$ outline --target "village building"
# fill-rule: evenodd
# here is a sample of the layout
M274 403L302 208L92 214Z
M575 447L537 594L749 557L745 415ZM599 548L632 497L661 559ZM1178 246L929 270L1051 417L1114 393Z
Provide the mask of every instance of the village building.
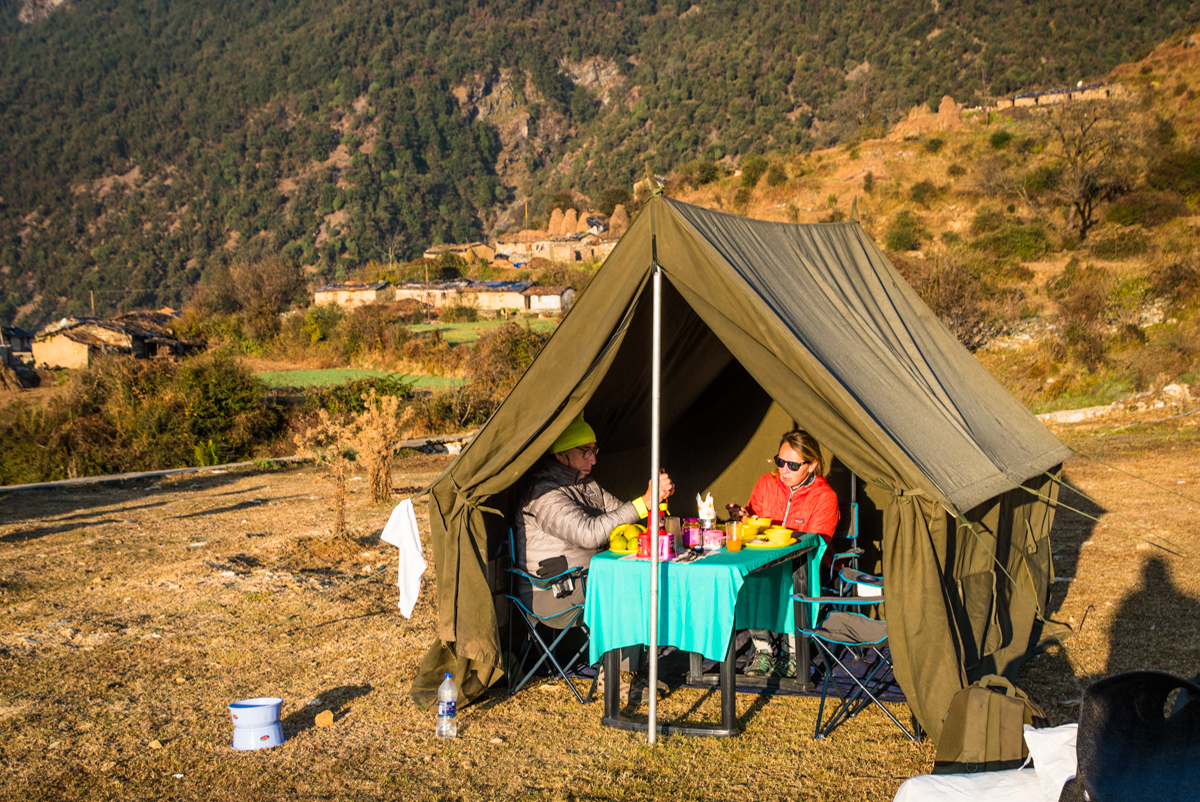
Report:
M532 312L562 312L568 310L573 303L576 293L573 288L561 286L532 286L521 292L526 300L525 310Z
M999 100L997 104L998 108L1014 107L1043 106L1075 100L1107 100L1113 97L1115 87L1100 83L1085 86L1081 85L1071 88L1059 89L1042 92L1028 92Z
M18 362L32 362L32 345L34 334L18 327L12 326L2 326L0 330L0 365L11 366Z
M126 354L138 358L166 358L183 355L197 349L197 345L176 339L170 329L173 317L157 312L129 312L110 319L86 317L69 317L47 326L37 333L32 342L32 358L35 365L53 368L87 368L98 353Z
M353 284L327 284L320 287L315 291L314 304L335 304L348 308L353 308L367 304L388 302L395 299L395 290L389 281L378 281L373 283Z
M467 306L483 311L497 311L542 313L555 313L569 309L576 295L575 290L566 286L548 287L536 285L529 281L486 281L472 282L464 280L425 282L407 282L396 286L396 299L411 299L438 310L456 306Z
M496 249L486 243L478 242L472 242L461 245L451 244L440 244L431 246L424 251L423 256L428 259L438 260L443 254L448 253L458 256L468 262L475 261L491 262L496 256Z
M412 299L434 309L439 309L462 304L462 296L471 282L465 280L456 280L452 281L410 282L401 283L394 288L396 300Z
M465 280L428 282L407 282L396 286L396 298L401 299L413 299L439 310L454 306L470 306L482 311L523 310L527 308L526 298L522 294L533 283L528 281L487 281L473 282Z
M481 310L523 310L527 308L526 298L523 294L533 283L528 281L482 281L470 283L465 291L474 297L474 302L467 300L465 305L474 306Z
M592 233L554 236L532 241L528 241L516 236L502 236L497 239L497 252L499 257L506 259L515 266L519 266L539 257L555 262L566 263L591 262L596 263L604 261L616 246L619 237L606 234L596 234Z

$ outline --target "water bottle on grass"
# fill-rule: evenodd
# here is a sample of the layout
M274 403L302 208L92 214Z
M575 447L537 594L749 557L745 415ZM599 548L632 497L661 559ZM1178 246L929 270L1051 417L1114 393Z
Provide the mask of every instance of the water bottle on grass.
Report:
M438 706L436 724L436 736L445 739L452 739L456 737L457 733L456 711L458 691L451 673L445 673L445 677L438 690Z

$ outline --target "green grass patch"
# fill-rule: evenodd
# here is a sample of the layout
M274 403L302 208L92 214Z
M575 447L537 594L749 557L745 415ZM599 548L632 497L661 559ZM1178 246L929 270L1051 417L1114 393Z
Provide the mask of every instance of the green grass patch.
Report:
M443 339L450 344L467 344L474 343L482 334L499 327L510 321L498 320L491 320L461 323L442 323L418 324L409 326L410 331L420 334L436 331L440 332ZM551 332L557 327L557 321L548 319L530 319L519 321L522 326L527 326L533 330Z
M271 387L324 387L335 386L359 379L394 377L412 381L412 386L416 388L430 389L459 386L464 383L464 379L419 375L400 374L379 370L339 368L335 369L322 369L283 371L256 374L258 378Z

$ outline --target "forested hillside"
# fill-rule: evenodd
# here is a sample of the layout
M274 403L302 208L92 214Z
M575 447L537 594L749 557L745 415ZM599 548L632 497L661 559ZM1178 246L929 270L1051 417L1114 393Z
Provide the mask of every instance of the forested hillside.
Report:
M536 218L552 193L570 188L596 202L621 195L645 171L665 172L696 158L712 161L766 151L798 151L873 135L911 106L949 94L960 102L1099 78L1200 16L1200 5L1190 0L1090 3L878 0L747 2L622 2L601 11L577 0L470 2L235 2L231 0L84 0L29 26L14 22L21 2L0 0L0 320L33 326L62 314L115 309L183 303L206 272L229 261L278 254L331 277L370 259L414 256L432 241L466 241L515 224L526 200Z

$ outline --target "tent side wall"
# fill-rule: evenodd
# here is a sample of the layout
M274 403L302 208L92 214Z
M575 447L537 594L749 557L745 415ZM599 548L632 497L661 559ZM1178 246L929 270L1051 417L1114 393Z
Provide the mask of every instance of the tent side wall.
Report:
M889 638L897 678L916 717L936 742L940 736L942 718L955 692L981 676L993 673L1013 676L1042 632L1041 619L1046 615L1052 571L1049 539L1058 487L1049 476L1039 476L958 516L923 494L897 495L884 513L883 559Z

